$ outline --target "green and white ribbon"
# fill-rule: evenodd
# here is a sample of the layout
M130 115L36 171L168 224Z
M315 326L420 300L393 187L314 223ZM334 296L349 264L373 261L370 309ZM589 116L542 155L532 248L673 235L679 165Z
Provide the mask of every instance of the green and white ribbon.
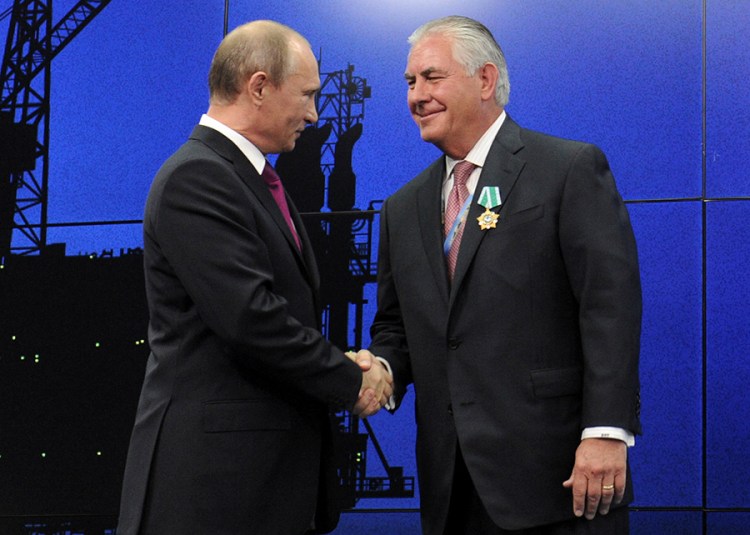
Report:
M478 203L488 209L488 210L496 207L501 205L502 203L501 195L499 187L495 186L485 186L482 190L478 199Z

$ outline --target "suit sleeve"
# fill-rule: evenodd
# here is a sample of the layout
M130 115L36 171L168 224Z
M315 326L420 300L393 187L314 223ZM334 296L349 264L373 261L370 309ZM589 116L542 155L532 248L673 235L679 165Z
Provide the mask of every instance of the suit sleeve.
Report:
M640 432L639 413L640 408L638 370L642 306L639 270L636 245L627 210L618 192L604 154L593 145L585 145L574 156L566 179L560 207L560 245L573 291L579 303L579 323L584 362L583 427L612 426L627 429L636 434Z
M387 360L392 369L394 380L394 398L397 408L406 392L406 387L412 382L412 378L406 334L401 312L399 300L392 273L390 260L388 214L388 200L383 205L380 212L380 227L378 252L377 299L378 303L376 315L371 326L371 336L372 340L369 350L374 354Z
M229 164L208 159L193 159L189 163L177 166L166 180L162 194L155 199L147 211L151 218L148 228L153 235L145 238L154 240L176 275L174 283L182 285L209 331L220 339L228 352L244 366L332 406L351 408L357 398L362 378L359 368L334 347L315 329L307 327L295 318L288 301L275 291L275 272L286 246L280 238L270 243L268 235L261 235L259 220L262 207ZM311 292L300 271L299 290ZM290 255L289 270L299 269ZM271 256L276 255L276 268ZM169 309L180 309L178 304Z

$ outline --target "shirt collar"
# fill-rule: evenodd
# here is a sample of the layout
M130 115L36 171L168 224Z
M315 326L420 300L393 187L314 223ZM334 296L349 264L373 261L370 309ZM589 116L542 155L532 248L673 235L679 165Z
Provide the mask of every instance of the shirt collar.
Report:
M206 127L211 128L222 134L235 144L239 149L247 158L259 174L262 174L267 159L257 147L241 134L219 121L205 114L203 114L200 120L199 124Z
M468 161L479 167L483 167L490 149L494 140L506 117L504 109L496 120L492 124L481 137L463 160ZM446 155L445 161L446 163L446 177L450 177L453 168L459 160L454 159Z

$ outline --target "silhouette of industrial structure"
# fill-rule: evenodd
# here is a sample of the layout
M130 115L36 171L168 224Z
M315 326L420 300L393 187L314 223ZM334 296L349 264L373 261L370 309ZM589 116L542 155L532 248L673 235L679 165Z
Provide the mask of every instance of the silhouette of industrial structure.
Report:
M2 90L0 97L0 262L10 254L26 254L43 252L46 246L49 161L50 62L108 5L109 0L80 0L53 26L51 0L16 0L11 7L0 15L2 19L11 16L0 78ZM17 230L17 246L12 246L13 230Z
M376 267L373 261L373 225L375 214L372 205L366 210L356 210L356 175L352 166L353 149L362 134L366 99L371 97L371 89L364 79L354 75L354 66L348 65L345 70L322 74L321 90L318 97L319 126L306 128L292 152L280 154L275 165L297 207L301 211L322 273L321 296L324 307L323 332L338 347L359 349L362 345L364 287L376 281ZM353 507L358 499L372 497L400 498L414 496L414 476L404 476L402 467L393 467L389 465L372 429L366 420L361 420L366 432L360 433L360 419L346 411L337 415L341 443L344 457L339 464L342 485L345 490L344 507ZM367 476L367 443L369 437L386 474L382 477Z
M0 18L11 17L1 73L0 128L0 321L0 492L0 532L19 532L13 518L26 517L23 533L63 533L33 519L45 515L83 515L77 520L62 522L71 533L100 533L116 514L126 451L148 352L147 325L141 250L102 251L84 256L64 257L64 244L46 244L47 218L50 62L110 1L78 1L58 23L52 24L52 1L17 0ZM321 266L324 335L341 348L362 346L364 287L376 280L373 254L374 202L363 210L356 208L356 176L352 166L353 149L362 135L365 103L372 90L350 64L345 70L321 74L322 87L318 97L319 125L306 129L293 152L280 155L275 165L304 220ZM404 476L402 468L390 466L369 423L348 413L337 413L342 456L339 461L344 507L351 508L362 498L397 498L414 496L414 477ZM368 476L368 443L372 446L386 475L378 477Z

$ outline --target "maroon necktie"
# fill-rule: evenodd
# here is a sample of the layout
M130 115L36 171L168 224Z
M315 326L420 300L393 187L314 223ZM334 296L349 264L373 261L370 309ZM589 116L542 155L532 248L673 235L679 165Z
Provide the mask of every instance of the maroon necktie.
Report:
M285 196L283 187L280 178L267 160L262 173L262 177L266 183L268 188L280 210L294 238L298 248L301 250L301 244L297 233L293 224Z
M453 226L456 217L460 217L460 212L469 194L466 184L470 175L476 166L472 163L467 161L460 161L455 164L453 171L454 179L453 186L449 195L446 208L444 222L444 237L446 237ZM458 224L451 247L446 259L450 278L452 281L455 270L457 258L463 231L463 224Z

